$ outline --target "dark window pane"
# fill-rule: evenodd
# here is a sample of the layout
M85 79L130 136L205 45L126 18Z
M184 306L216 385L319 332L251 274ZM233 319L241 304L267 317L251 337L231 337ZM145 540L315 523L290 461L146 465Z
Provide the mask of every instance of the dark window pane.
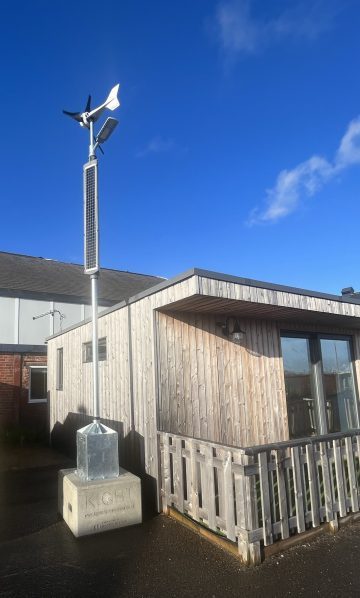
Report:
M30 400L34 401L37 400L43 400L47 398L47 368L30 368Z
M310 436L318 433L316 418L315 395L311 361L310 354L310 346L309 339L305 338L300 338L282 337L281 342L284 368L289 430L290 438L296 438Z
M99 361L105 361L107 357L106 346L106 337L104 337L98 340L98 353ZM92 342L86 342L88 343L83 343L83 362L86 363L92 362Z
M351 362L350 346L348 340L330 339L321 339L321 346L323 370L323 379L325 400L328 428L328 432L336 432L345 431L357 427L356 404L354 383Z
M99 355L99 360L101 361L105 361L107 357L106 346L106 338L103 338L99 339L98 349Z
M58 350L57 348L57 390L63 390L63 348L59 348Z

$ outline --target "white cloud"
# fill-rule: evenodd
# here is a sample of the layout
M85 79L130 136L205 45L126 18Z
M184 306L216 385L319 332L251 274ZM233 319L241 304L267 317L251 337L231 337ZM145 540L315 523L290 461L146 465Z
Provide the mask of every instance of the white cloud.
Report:
M216 18L217 24L218 34L221 44L225 51L231 54L243 52L253 53L258 46L261 26L251 19L250 12L250 8L248 0L241 2L230 2L222 3L218 6Z
M266 16L266 12L260 2L261 14L254 16L255 0L222 0L217 7L215 18L215 29L217 38L227 59L234 60L242 54L250 54L261 50L265 47L286 39L301 39L314 40L323 32L331 27L335 17L340 9L340 3L336 0L293 0L292 6L273 16Z
M360 117L350 122L350 123L340 142L339 147L332 162L320 156L313 156L290 170L284 170L280 172L273 188L267 191L266 205L263 209L255 208L251 213L248 221L250 225L267 222L274 222L295 211L304 199L312 196L317 192L336 175L352 165L360 164Z
M174 141L170 139L166 140L158 136L152 139L143 149L137 152L136 156L140 158L150 154L164 153L168 152L176 147Z
M342 139L337 152L336 159L337 168L340 168L348 166L352 164L360 164L360 117L359 117L351 122L345 134Z

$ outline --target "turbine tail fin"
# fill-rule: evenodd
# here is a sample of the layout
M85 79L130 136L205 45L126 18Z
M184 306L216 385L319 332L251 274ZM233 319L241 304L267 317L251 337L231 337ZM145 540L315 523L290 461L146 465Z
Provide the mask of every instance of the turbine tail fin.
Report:
M107 109L114 110L121 105L120 104L120 103L117 97L117 96L119 89L119 84L118 84L112 88L105 103Z

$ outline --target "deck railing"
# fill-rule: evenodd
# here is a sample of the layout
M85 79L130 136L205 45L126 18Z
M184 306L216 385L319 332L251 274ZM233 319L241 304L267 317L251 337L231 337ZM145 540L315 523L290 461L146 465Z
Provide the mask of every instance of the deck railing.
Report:
M161 491L163 510L173 507L182 513L232 541L238 543L239 553L245 562L256 563L261 561L261 545L268 545L327 522L336 530L339 518L359 511L360 499L360 429L350 434L337 434L245 449L227 446L159 431L159 447L161 458Z

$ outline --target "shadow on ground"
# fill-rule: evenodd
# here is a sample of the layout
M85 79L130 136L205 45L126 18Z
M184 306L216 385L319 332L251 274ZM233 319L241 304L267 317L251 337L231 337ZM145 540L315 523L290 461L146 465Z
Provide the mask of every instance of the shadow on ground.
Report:
M34 597L93 596L151 598L191 598L199 596L203 598L308 596L349 597L360 595L358 572L360 555L360 523L343 529L335 536L325 535L314 541L273 557L256 569L247 569L236 559L172 520L163 516L150 517L141 525L87 537L75 539L57 513L57 470L69 466L68 460L58 455L52 462L42 466L40 461L29 467L30 460L27 453L27 467L22 469L17 460L17 469L9 469L0 473L0 597Z

